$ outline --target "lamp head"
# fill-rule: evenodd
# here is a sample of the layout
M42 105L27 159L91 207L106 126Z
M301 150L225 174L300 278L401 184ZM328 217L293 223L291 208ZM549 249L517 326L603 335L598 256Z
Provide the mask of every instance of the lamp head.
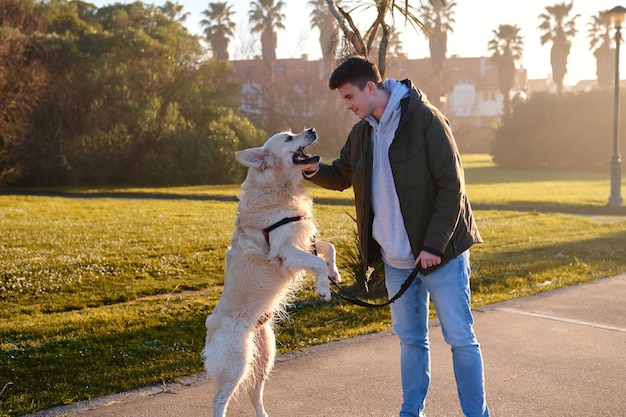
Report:
M612 24L616 26L617 27L621 27L622 23L625 21L626 17L626 8L625 8L621 6L617 6L612 9L605 12L609 15Z

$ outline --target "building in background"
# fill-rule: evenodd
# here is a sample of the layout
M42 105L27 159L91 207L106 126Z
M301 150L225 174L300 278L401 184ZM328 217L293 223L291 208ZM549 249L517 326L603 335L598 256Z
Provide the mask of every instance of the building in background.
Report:
M261 58L241 61L231 61L238 81L242 86L241 109L255 125L269 131L292 129L296 130L306 126L324 126L329 129L329 124L335 124L332 134L334 149L341 144L355 119L344 111L343 104L327 86L327 80L335 64L320 60L309 61L306 55L298 59L279 59L274 62L270 72L264 65ZM454 55L444 61L442 71L434 73L431 68L430 59L410 59L400 56L388 60L387 77L402 79L408 78L425 93L430 101L441 109L450 120L460 149L467 152L489 152L489 145L493 135L493 129L503 115L503 96L499 89L498 70L487 57L462 58ZM522 99L526 96L529 84L526 69L518 69L512 95ZM274 126L267 123L272 119Z

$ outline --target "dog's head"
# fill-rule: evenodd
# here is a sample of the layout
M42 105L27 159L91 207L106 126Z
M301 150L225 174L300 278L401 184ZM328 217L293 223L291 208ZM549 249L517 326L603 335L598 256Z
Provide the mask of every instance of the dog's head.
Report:
M304 149L315 142L318 137L317 132L312 127L299 133L295 134L289 131L278 133L269 138L265 144L261 147L243 150L236 153L236 157L243 165L263 171L270 169L277 169L282 171L287 174L292 173L297 173L300 177L300 171L314 170L320 160L320 155L305 154Z

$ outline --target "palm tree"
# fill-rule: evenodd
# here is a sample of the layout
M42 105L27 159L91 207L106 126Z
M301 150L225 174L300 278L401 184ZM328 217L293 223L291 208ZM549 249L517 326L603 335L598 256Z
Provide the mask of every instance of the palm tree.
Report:
M488 42L488 50L492 52L491 59L498 69L499 86L504 98L503 107L504 118L511 116L510 96L510 92L514 84L516 71L515 62L521 59L523 51L523 44L522 37L519 33L521 29L515 25L506 25L499 25L498 30L493 30L494 38Z
M324 61L329 62L333 61L336 57L339 41L339 30L336 21L331 13L326 0L309 0L308 3L313 9L310 15L312 26L317 26L320 32L319 40Z
M284 0L255 0L250 3L249 18L251 23L253 24L252 31L261 33L262 54L264 61L269 67L276 59L277 35L275 29L286 29L283 23L285 16L282 10L285 6Z
M423 24L417 16L417 9L409 4L409 0L377 0L359 1L355 0L340 2L336 0L326 0L330 10L341 30L345 39L353 48L352 52L368 57L373 48L373 42L379 39L378 50L378 67L383 78L385 74L387 49L391 32L391 25L386 22L387 15L397 13L415 28L424 29ZM362 13L375 17L374 21L363 34L355 25L352 14ZM344 3L353 7L347 10L342 7ZM432 3L436 2L443 2L443 0L431 0ZM383 36L378 36L380 30Z
M571 44L570 39L574 37L577 32L575 28L575 21L580 15L578 14L567 20L573 6L573 1L568 4L564 2L556 5L545 7L547 13L542 13L538 16L541 22L538 28L544 32L540 39L542 45L552 41L551 56L551 63L554 80L557 86L557 93L562 93L564 76L567 72L567 59L570 52Z
M396 26L391 25L389 28L387 44L387 55L391 57L397 57L405 52L403 50L404 46L400 37L401 33ZM382 31L378 36L375 43L372 48L371 53L376 55L378 50L377 42L379 45L382 40L383 35Z
M168 16L168 17L181 23L183 23L189 15L190 12L182 13L184 6L179 4L177 0L174 4L174 2L170 1L166 1L164 5L158 7L164 15ZM176 17L180 15L180 17Z
M588 25L587 37L590 45L590 49L596 58L597 64L596 71L598 86L601 88L609 88L613 85L614 69L614 49L612 46L610 16L606 13L600 12L594 16Z
M429 43L431 70L427 82L429 90L429 96L434 97L434 101L440 108L443 104L441 100L444 94L443 81L443 64L446 58L448 33L453 31L453 26L455 22L453 9L456 5L454 1L447 3L434 1L429 4L423 4L420 9L420 18L424 28L424 32L428 38Z
M211 45L215 57L219 60L227 61L229 58L228 50L229 40L233 37L236 26L232 19L234 12L231 5L227 5L227 2L217 2L215 3L209 3L209 7L200 13L206 18L200 21L200 25L204 27L204 34Z
M420 9L420 16L428 37L431 62L434 72L440 72L447 53L447 41L448 33L453 33L453 26L455 22L453 9L457 4L454 2L445 3L434 2L429 5L423 5Z

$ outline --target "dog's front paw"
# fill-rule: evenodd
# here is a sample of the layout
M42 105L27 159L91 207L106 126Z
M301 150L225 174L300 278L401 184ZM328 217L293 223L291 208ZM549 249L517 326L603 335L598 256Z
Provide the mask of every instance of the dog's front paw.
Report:
M330 301L331 299L331 294L330 287L327 280L326 280L324 284L319 285L321 284L318 283L317 288L317 293L320 297L326 301Z
M342 282L341 277L337 269L335 267L333 271L332 269L328 277L331 281L337 284L338 284Z
M329 301L331 300L331 294L330 290L326 291L319 291L318 289L318 294L323 300L328 302Z

